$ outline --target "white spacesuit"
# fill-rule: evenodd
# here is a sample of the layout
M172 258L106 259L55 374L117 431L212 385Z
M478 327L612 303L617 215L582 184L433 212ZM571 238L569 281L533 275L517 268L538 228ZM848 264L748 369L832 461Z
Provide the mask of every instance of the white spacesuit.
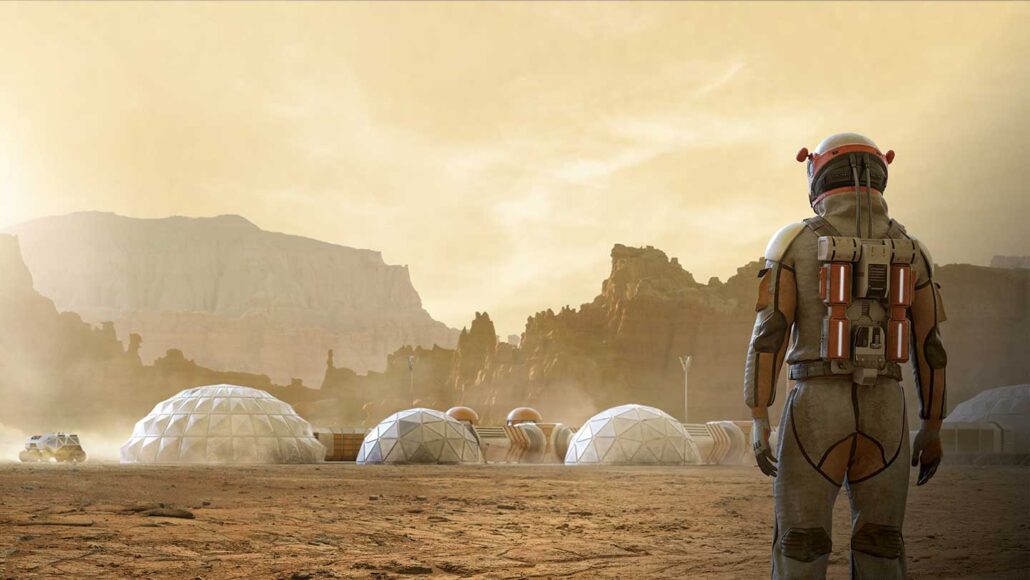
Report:
M782 228L769 243L760 275L756 322L747 358L744 391L754 420L753 445L761 471L774 477L775 519L772 574L774 578L824 578L831 547L832 508L842 484L848 487L852 511L851 567L853 579L904 579L905 555L902 529L908 485L909 459L920 466L919 485L933 477L941 457L939 430L945 414L945 353L937 326L945 318L938 285L933 281L933 262L925 247L888 216L883 196L893 151L883 154L870 139L852 133L830 136L811 154L803 148L797 160L807 161L811 204L817 216ZM911 359L915 369L922 423L911 455L899 364ZM785 360L796 385L789 394L780 423L779 448L774 456L768 442L770 430L768 408L774 400L777 377Z

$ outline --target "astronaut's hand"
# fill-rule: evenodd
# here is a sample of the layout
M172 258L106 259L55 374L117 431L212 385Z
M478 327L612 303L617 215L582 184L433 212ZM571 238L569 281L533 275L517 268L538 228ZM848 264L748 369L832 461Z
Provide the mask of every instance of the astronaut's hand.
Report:
M921 486L928 482L934 475L940 463L943 454L939 430L921 428L917 433L913 445L911 465L915 468L918 464L920 468L916 486Z
M752 435L752 445L758 466L764 475L775 477L777 473L776 458L772 453L769 441L771 433L771 429L768 417L753 418Z

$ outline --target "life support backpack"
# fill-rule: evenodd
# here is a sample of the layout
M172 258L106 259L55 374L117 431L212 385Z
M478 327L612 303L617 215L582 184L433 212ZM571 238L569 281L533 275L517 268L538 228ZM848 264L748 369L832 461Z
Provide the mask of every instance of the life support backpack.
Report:
M888 363L908 362L911 337L911 323L907 315L915 290L915 280L912 265L918 257L917 243L905 235L904 228L892 220L886 239L874 239L843 236L821 216L805 220L807 226L818 234L817 258L822 264L819 273L819 293L827 309L823 322L819 356L830 365L831 374L853 374L854 383L868 385L874 383Z

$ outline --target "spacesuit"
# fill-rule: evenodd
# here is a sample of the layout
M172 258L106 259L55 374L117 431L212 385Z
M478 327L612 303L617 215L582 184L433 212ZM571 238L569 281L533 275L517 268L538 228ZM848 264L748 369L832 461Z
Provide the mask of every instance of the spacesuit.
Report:
M805 148L798 153L798 161L807 162L813 217L781 229L769 242L759 280L756 321L747 356L744 391L753 419L752 442L760 469L774 478L775 517L772 578L824 578L831 548L832 507L842 485L847 486L852 510L851 576L862 579L895 579L907 576L902 531L910 466L920 465L919 486L933 477L941 458L939 431L945 412L945 355L938 326L945 318L939 287L934 281L933 261L923 244L911 237L899 223L889 218L883 195L893 151L883 154L870 139L852 133L827 137L811 155ZM915 370L921 423L911 454L900 365L910 360ZM776 395L777 378L784 361L796 385L789 393L779 425L778 448L774 457L769 445L770 428L768 410Z

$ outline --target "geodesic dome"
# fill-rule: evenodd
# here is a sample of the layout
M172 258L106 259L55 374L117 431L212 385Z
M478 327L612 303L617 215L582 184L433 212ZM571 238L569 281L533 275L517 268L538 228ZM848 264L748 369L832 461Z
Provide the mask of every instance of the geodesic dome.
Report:
M1020 453L1030 452L1030 384L1024 384L993 388L982 392L974 397L955 406L945 419L945 423L965 422L978 423L995 423L1012 434L1014 445L1012 451Z
M133 433L120 449L121 463L315 463L324 461L325 448L314 436L310 424L298 415L292 407L262 390L234 385L213 385L183 390L174 396L157 404L149 414L136 423Z
M357 464L401 464L405 463L434 464L477 463L482 461L479 444L471 429L465 424L454 419L442 412L423 408L415 408L396 413L383 420L366 435L358 454Z
M676 465L700 462L696 446L682 424L663 411L652 407L635 404L627 404L604 411L589 419L570 441L565 457L565 464L620 464L624 465L647 464Z

